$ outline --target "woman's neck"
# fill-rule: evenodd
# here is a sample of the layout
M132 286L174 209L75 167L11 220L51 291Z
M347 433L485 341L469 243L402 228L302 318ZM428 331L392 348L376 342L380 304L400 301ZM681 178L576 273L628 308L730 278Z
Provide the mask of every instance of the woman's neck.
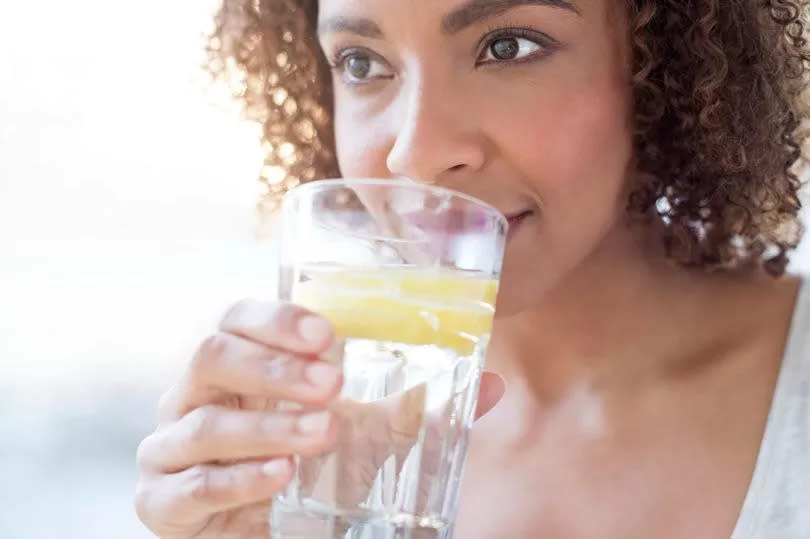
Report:
M688 270L669 263L651 237L640 238L631 228L620 227L588 261L547 294L535 308L496 322L487 367L503 374L508 380L518 378L529 385L531 394L541 401L562 398L570 390L584 387L618 388L673 375L706 360L708 351L734 345L760 318L750 308L755 298L766 299L777 283L756 275L710 274L701 270Z

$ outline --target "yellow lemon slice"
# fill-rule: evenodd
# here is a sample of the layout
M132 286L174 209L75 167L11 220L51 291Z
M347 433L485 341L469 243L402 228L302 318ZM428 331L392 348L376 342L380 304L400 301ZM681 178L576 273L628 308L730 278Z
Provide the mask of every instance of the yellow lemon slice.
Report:
M302 272L304 279L294 285L292 296L293 301L322 315L334 324L336 332L340 337L386 341L414 345L434 345L455 350L465 355L472 353L477 342L491 331L497 287L497 280L440 270L394 269L358 270L316 268Z

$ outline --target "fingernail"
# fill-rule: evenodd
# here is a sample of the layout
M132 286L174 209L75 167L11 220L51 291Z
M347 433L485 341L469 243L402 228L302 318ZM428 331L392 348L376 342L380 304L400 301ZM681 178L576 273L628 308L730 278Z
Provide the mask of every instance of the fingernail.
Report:
M298 322L298 332L300 337L311 344L316 345L322 344L331 336L331 326L325 319L316 316L308 315L301 318Z
M335 388L341 375L341 371L334 366L322 361L317 361L307 366L305 373L307 380L314 386L319 389L328 390Z
M289 472L290 468L290 463L288 459L277 459L269 461L262 466L262 471L265 475L274 477L279 476L285 475Z
M325 433L329 426L331 414L327 411L304 415L299 419L297 425L299 432L309 435L319 435Z

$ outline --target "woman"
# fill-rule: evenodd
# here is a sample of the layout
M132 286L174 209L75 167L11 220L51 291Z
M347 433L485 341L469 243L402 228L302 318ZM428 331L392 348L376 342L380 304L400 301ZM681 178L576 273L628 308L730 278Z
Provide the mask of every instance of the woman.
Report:
M272 195L315 177L406 177L463 191L493 204L509 217L511 228L493 337L479 401L480 418L472 435L455 538L802 538L810 535L810 292L796 276L784 276L788 255L800 239L797 165L804 114L800 99L810 55L802 15L807 2L789 0L225 0L211 44L212 68L230 77L242 73L242 94L253 117L263 123L268 152L265 180ZM267 537L267 501L292 477L290 455L323 452L335 441L337 426L327 411L303 416L273 411L272 402L286 398L326 409L339 392L340 372L317 358L330 344L333 332L325 321L297 307L245 301L230 309L216 334L202 342L186 374L162 399L160 426L140 447L137 507L142 520L161 537Z

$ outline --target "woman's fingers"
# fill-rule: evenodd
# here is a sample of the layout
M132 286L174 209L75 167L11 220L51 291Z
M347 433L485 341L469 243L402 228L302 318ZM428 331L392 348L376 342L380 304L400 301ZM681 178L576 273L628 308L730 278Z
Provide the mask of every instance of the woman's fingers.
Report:
M476 410L474 416L476 420L488 413L501 399L505 395L506 387L503 377L498 374L493 372L486 371L482 373Z
M143 470L161 473L174 473L201 463L255 459L294 454L308 456L323 453L332 447L337 439L338 424L329 411L309 412L269 412L233 409L220 406L208 405L194 410L173 424L152 434L141 443L138 452L139 467Z
M181 381L164 395L159 406L161 424L173 421L194 409L207 403L218 402L223 395L241 395L245 397L263 397L275 400L293 401L314 406L325 406L338 394L342 381L342 375L339 367L314 358L297 355L291 352L263 345L230 333L219 332L203 341L195 354L186 374Z
M185 532L188 537L196 534L188 526L196 526L200 530L207 526L213 515L268 500L283 488L292 477L293 465L288 457L269 460L234 464L226 466L200 465L172 474L149 476L141 480L136 491L135 506L139 517L157 534L170 536L174 530Z
M283 349L295 354L316 356L326 351L334 338L331 326L326 320L299 306L288 303L274 303L251 300L243 300L232 307L224 317L220 324L220 330L272 347Z
M139 516L161 537L217 536L223 530L237 530L240 536L253 536L245 530L267 528L265 503L285 486L292 475L291 455L314 455L328 451L336 442L339 425L330 412L324 410L339 394L343 376L339 367L322 360L335 342L330 323L297 305L241 301L227 312L217 332L200 345L184 377L160 399L160 428L142 442L137 454L141 480L135 498ZM254 523L231 521L245 511L263 515ZM272 410L277 402L288 402L295 410Z

